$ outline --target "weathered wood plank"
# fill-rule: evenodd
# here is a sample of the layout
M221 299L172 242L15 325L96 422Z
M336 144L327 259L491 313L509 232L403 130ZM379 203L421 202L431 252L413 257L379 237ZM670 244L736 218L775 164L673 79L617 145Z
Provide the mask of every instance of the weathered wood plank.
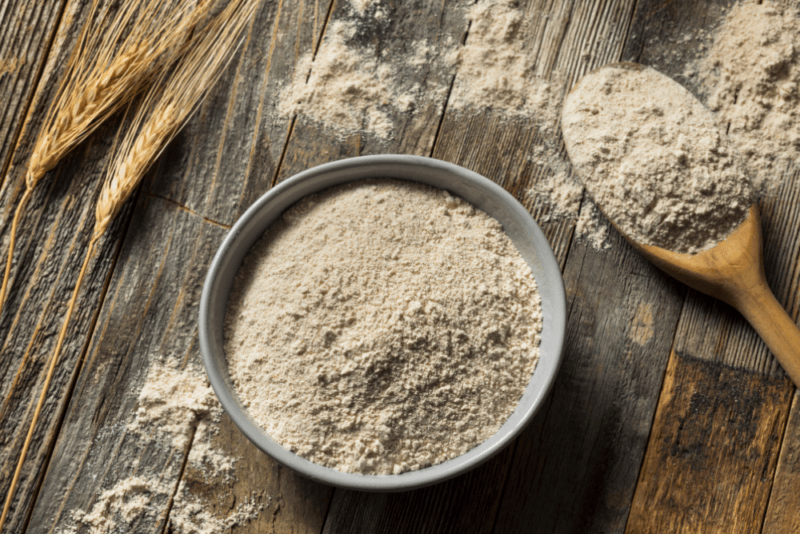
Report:
M41 212L38 224L26 218L31 227L26 236L31 242L19 255L14 292L9 295L3 324L3 357L0 367L2 379L2 406L0 410L0 439L4 445L0 453L0 494L6 494L40 393L49 357L53 349L69 297L72 292L94 224L94 203L102 182L104 163L102 155L108 151L115 132L115 127L103 128L75 157L61 165L53 180L43 186L31 208ZM99 248L85 279L58 366L37 426L7 526L12 531L20 531L60 424L60 419L69 399L69 393L81 364L80 357L97 314L97 305L104 292L107 276L113 265L120 227L126 225L130 210L125 210ZM79 174L85 176L84 181L70 180L66 177Z
M487 463L466 474L449 481L424 489L395 494L376 494L348 491L336 491L323 534L342 532L388 533L424 532L449 533L490 532L503 488L504 477L497 475L508 466L513 447L509 447Z
M71 294L94 222L94 203L102 182L105 158L117 129L113 125L104 127L43 180L33 196L22 222L23 229L18 238L12 282L13 287L0 318L0 328L3 357L0 361L0 457L0 494L7 495L10 484L44 379L47 361L53 348L67 302ZM102 297L119 242L119 232L129 219L129 210L125 210L101 245L87 275L55 374L32 441L6 526L8 532L21 532L28 517L76 377L81 363L80 356L97 315L97 303ZM15 208L21 189L27 156L43 116L52 97L91 2L83 0L70 2L66 7L34 99L10 166L4 186L0 191L0 217L6 222ZM6 254L8 224L0 226L2 257Z
M570 308L564 361L547 406L519 438L496 526L495 532L515 532L535 524L539 532L623 532L633 495L681 302L681 288L661 274L625 244L617 234L610 253L599 254L580 243L573 243L564 273Z
M195 342L196 332L193 323L196 316L199 291L210 258L226 229L204 221L186 210L160 199L143 196L136 211L109 288L109 297L102 309L83 370L80 375L51 463L39 494L28 531L43 532L70 525L72 510L90 510L99 493L125 478L141 472L158 479L171 488L176 488L186 451L173 449L169 443L143 439L125 429L135 415L137 398L151 361L172 354L184 354ZM142 531L153 532L163 517L154 517L137 524ZM167 502L150 503L166 511Z
M251 203L268 189L278 172L278 165L289 135L291 119L280 114L280 90L292 81L298 61L302 56L313 51L318 44L332 0L305 0L298 2L279 1L265 2L248 35L243 57L235 73L217 86L192 122L168 149L163 159L168 179L155 180L147 185L151 193L170 199L211 220L230 226ZM276 22L267 24L268 19Z
M265 534L270 533L319 534L329 506L332 491L330 487L311 481L272 461L243 436L240 431L227 417L223 417L219 427L219 433L213 440L214 446L236 460L235 479L229 483L207 478L204 474L195 471L188 465L182 480L209 505L209 510L219 517L227 517L244 498L255 498L266 506L255 520L237 528L235 532Z
M764 344L735 309L690 290L678 325L670 361L668 378L661 396L627 530L631 532L658 532L666 530L701 532L759 532L766 509L793 388ZM683 77L684 63L697 52L696 41L681 38L700 29L711 30L730 8L723 2L648 2L643 2L634 26L636 34L629 56L675 77L703 99L696 80ZM796 175L786 176L778 190L760 201L765 247L765 265L769 282L781 302L790 305L789 311L797 318L797 277L798 255L794 233L800 214L797 199L800 191ZM798 443L783 439L784 450Z
M783 438L783 442L779 457L766 515L761 532L768 533L795 533L800 532L800 484L800 432L800 393L795 392L790 415Z
M241 56L236 59L201 110L146 181L147 190L138 205L108 291L92 343L31 519L31 531L46 532L68 525L71 509L89 510L101 490L140 472L159 477L164 485L177 489L184 460L190 453L128 435L123 429L133 420L137 397L150 363L164 354L185 354L187 359L198 360L196 317L203 276L228 226L219 223L234 220L241 205L268 188L276 170L272 155L281 153L290 125L264 110L276 87L292 79L298 41L310 48L319 38L328 4L315 7L296 3L264 2L252 23ZM210 509L224 516L233 512L231 504L250 496L253 490L272 502L258 520L246 526L243 531L279 531L320 532L331 489L301 479L258 452L227 418L223 418L215 445L239 459L235 482L203 479L188 466L182 480L208 499ZM150 531L167 520L167 502L152 502L158 519L137 523L136 530Z
M785 380L674 353L670 360L663 390L627 529L630 533L698 533L702 532L749 533L760 531L770 493L771 485L791 392ZM785 519L796 517L796 507ZM767 530L764 532L790 532L786 530Z
M37 88L41 71L50 51L51 42L59 24L66 0L30 3L23 0L13 0L0 5L0 19L3 23L0 27L0 185L5 177L5 172L30 105Z

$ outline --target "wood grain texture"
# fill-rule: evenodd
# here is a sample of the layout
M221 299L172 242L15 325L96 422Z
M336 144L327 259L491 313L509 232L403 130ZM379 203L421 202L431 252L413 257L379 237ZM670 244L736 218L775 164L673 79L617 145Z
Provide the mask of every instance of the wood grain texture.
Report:
M21 0L11 0L0 5L0 88L0 184L2 184L7 166L30 105L37 88L42 68L48 55L53 37L59 25L66 0L31 3Z
M792 405L790 415L783 438L783 443L778 460L776 471L766 515L761 532L768 533L796 533L800 532L800 484L800 406L800 393L796 389Z
M394 79L398 93L418 85L418 93L425 95L411 111L401 112L391 106L384 110L392 123L392 133L387 139L369 132L339 133L323 124L316 122L301 108L294 122L293 131L276 181L280 181L310 167L342 158L373 154L392 153L430 155L441 119L449 87L455 73L454 67L445 56L454 45L463 41L467 26L464 16L465 7L471 2L459 0L445 4L436 0L389 0L381 3L382 9L388 13L383 19L359 17L347 2L337 2L334 6L329 26L338 21L355 23L355 34L347 45L356 48L365 48L367 54L374 54L378 65L385 61L395 70ZM421 65L405 64L400 58L412 51L417 43L422 43L439 52ZM320 54L324 53L329 38L323 37L320 47Z
M0 439L4 445L0 451L0 494L6 495L30 424L52 350L94 225L94 205L101 187L110 149L116 134L115 121L109 121L40 182L22 220L11 281L12 288L0 319L0 329L3 357L0 361ZM7 532L22 532L27 523L66 410L121 242L121 235L131 217L128 205L112 225L90 264L44 406L36 428L6 526ZM88 15L92 0L74 0L66 4L24 126L0 194L0 229L3 258L6 253L10 216L16 207L21 190L28 156L43 118L60 82L77 37ZM36 13L38 4L29 8Z
M651 424L681 302L681 289L630 249L621 237L615 234L611 252L599 253L579 243L573 243L564 273L568 296L569 315L564 361L547 405L518 440L495 532L517 532L529 525L536 525L536 532L623 532Z
M293 80L297 64L301 57L314 51L320 40L332 0L308 0L296 1L279 0L263 3L249 30L241 59L226 77L217 85L199 111L197 116L172 144L163 157L165 179L152 180L148 185L149 192L171 200L210 220L230 226L252 202L269 189L278 172L278 167L290 133L292 118L282 116L279 107L281 90Z
M14 278L15 287L6 304L2 323L2 358L0 364L2 405L0 411L0 494L6 494L38 399L49 359L94 226L94 203L102 184L104 160L115 134L114 126L103 128L43 183L30 206L32 214L24 219L26 246L18 249L17 271ZM68 403L71 390L81 365L81 357L93 326L120 240L120 231L129 220L130 210L125 208L101 244L85 278L58 365L39 419L6 528L10 532L21 531L60 427L61 417ZM72 175L81 175L83 180L69 180Z
M783 433L793 388L763 342L741 316L729 306L689 290L677 329L670 362L670 376L661 395L627 530L631 532L654 532L668 530L699 532L759 532L775 474L775 465L779 449L798 446L789 436L783 441ZM685 62L698 53L697 40L683 38L714 27L729 8L724 2L645 2L639 8L628 55L676 77L703 100L702 90L694 79L683 77ZM798 180L792 172L783 177L778 190L760 200L764 240L765 269L769 285L796 322L797 316L797 264ZM691 447L669 446L689 442Z
M680 354L672 353L659 406L626 532L635 533L751 533L760 531L768 500L791 395L785 379L767 376ZM765 530L765 532L787 532L782 530Z
M45 532L68 525L71 510L89 510L102 490L127 477L142 473L159 478L164 487L177 488L182 481L194 494L206 496L211 511L223 518L234 511L231 506L256 492L267 507L258 520L245 526L243 531L320 532L332 490L301 479L263 456L223 417L215 446L240 459L234 484L218 479L207 480L189 464L181 480L181 467L192 450L178 450L156 440L153 444L124 430L134 417L138 394L150 363L168 355L185 355L186 361L199 361L196 324L197 306L207 266L228 227L224 222L234 220L241 205L267 189L273 177L268 168L258 175L273 153L281 154L283 140L288 136L289 124L260 111L277 86L293 77L294 48L274 48L280 41L313 43L325 20L314 19L316 10L294 3L264 2L255 17L243 49L210 98L145 182L149 190L139 202L103 307L84 370L76 387L58 444L32 516L30 530ZM157 500L151 504L158 512L152 520L139 522L135 530L148 532L167 524L168 502ZM285 132L276 136L278 147L268 145L281 123ZM256 171L252 176L247 170L251 162Z

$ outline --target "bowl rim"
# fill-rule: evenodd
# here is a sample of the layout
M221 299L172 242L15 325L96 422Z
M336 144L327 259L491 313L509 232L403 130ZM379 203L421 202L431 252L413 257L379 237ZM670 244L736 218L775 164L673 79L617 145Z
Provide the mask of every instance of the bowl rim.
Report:
M487 178L457 165L428 157L403 155L375 155L349 158L320 165L301 172L272 187L248 208L226 234L209 267L202 290L199 309L199 342L202 359L212 387L226 413L251 442L277 462L313 480L338 487L366 491L404 491L437 483L459 475L487 461L511 442L528 424L544 403L552 387L562 360L566 327L566 297L561 269L544 234L526 209L507 191ZM542 346L547 332L547 356L543 353L516 409L495 434L468 452L442 463L397 475L368 475L342 472L310 461L295 454L273 440L255 422L241 403L230 380L221 332L231 286L243 259L257 239L288 207L304 196L341 184L368 178L391 178L429 184L419 176L450 176L473 194L486 195L477 199L495 204L497 210L507 210L520 239L529 239L535 258L525 257L534 274L542 299L543 321ZM340 179L338 183L314 187L314 183L344 173L357 177ZM290 197L297 197L280 210L273 206ZM547 280L547 311L542 289ZM434 185L461 197L465 196L448 188ZM273 219L264 226L258 219Z

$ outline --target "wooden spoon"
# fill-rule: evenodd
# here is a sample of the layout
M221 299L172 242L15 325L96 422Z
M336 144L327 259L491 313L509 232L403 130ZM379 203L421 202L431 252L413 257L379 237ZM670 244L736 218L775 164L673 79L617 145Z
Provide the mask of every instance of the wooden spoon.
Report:
M774 354L796 386L800 387L800 330L774 296L766 281L763 265L761 228L758 208L755 202L749 209L746 219L723 240L710 249L694 254L677 253L666 249L638 242L617 225L613 219L609 218L614 226L638 251L662 270L690 287L721 300L736 308L751 324ZM640 64L616 63L599 68L644 69ZM564 135L568 151L572 144L566 131ZM603 206L598 203L598 207L603 211ZM587 186L587 190L591 194L591 188Z
M662 270L690 287L723 301L737 309L749 322L768 346L796 386L800 387L800 329L775 298L766 281L763 264L761 227L758 207L754 203L750 208L747 218L725 239L710 249L693 255L677 253L659 247L638 243L625 234L619 231L638 251Z

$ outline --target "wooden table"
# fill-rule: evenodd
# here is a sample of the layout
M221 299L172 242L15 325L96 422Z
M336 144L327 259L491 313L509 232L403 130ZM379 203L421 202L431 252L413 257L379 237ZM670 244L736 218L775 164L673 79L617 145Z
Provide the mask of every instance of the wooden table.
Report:
M177 488L187 452L143 446L109 431L129 423L150 355L170 353L198 359L196 318L199 295L208 263L228 228L250 203L274 184L308 167L350 156L385 153L420 154L454 162L493 179L523 201L543 227L562 266L567 289L569 317L564 365L545 407L515 443L477 470L437 486L401 494L370 494L335 489L308 481L273 463L251 445L226 418L220 423L220 446L240 459L236 482L204 488L215 512L223 516L254 490L273 498L259 518L236 532L553 532L564 533L725 532L800 533L800 406L794 389L761 341L736 312L669 279L646 262L612 231L612 249L599 252L572 236L578 214L548 221L549 208L526 193L546 177L527 157L542 138L524 121L502 122L488 110L460 121L446 111L445 96L413 114L396 116L397 134L391 141L357 134L342 140L302 117L282 119L277 109L279 88L292 78L299 57L321 45L327 23L350 16L345 2L328 0L265 0L251 27L243 53L102 240L89 270L5 532L51 532L67 523L70 509L88 509L100 490L133 473L135 458L162 472L162 481ZM119 123L111 120L50 174L34 195L18 241L12 291L0 321L2 356L0 363L0 497L6 495L61 322L92 230L94 205ZM534 30L524 41L540 75L566 74L566 88L593 67L621 59L651 64L698 89L678 75L696 43L675 39L686 29L711 28L728 9L724 2L681 0L521 0ZM0 199L2 253L5 258L10 218L22 192L25 166L37 128L88 10L89 0L6 1L0 8L0 162L4 179ZM796 319L800 310L799 181L791 169L779 188L762 202L768 278L779 299ZM463 40L469 31L463 15L471 0L382 0L390 16L367 37L392 52L412 38ZM445 75L435 61L415 75L423 88ZM136 532L162 532L169 512L165 506L154 524L137 524Z

